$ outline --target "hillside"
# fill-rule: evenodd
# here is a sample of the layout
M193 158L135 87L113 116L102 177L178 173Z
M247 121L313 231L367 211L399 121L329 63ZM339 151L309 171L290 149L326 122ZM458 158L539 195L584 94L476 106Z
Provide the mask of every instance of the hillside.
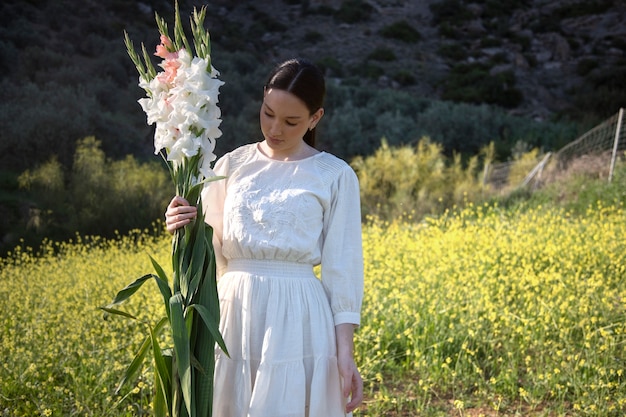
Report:
M218 142L217 154L259 138L258 111L265 74L276 61L295 56L310 58L324 68L329 79L325 114L318 146L348 161L375 153L384 137L389 146L414 145L426 136L441 147L446 157L461 155L463 164L481 153L487 144L494 143L494 161L506 161L517 150L557 150L626 104L626 38L623 24L626 6L622 0L567 1L515 0L504 3L491 0L464 2L457 0L282 0L252 1L210 0L206 24L212 35L214 63L226 84L220 90L223 136ZM137 46L143 42L151 52L158 40L154 11L172 23L173 0L4 0L0 5L0 231L0 247L14 244L35 224L36 239L53 234L49 231L75 232L82 217L94 226L87 231L98 234L142 226L135 215L124 215L117 207L123 199L126 210L148 216L146 201L140 200L138 188L157 208L152 219L161 216L162 206L152 184L160 182L158 169L138 166L145 161L160 162L153 154L152 133L136 100L144 94L137 85L137 74L125 50L122 36L126 30ZM186 17L202 1L180 0L181 14ZM17 179L27 171L37 186L28 188ZM108 212L111 219L128 221L122 225L103 219L102 212ZM127 181L134 173L144 181ZM91 146L85 155L80 143ZM169 196L166 186L158 189ZM138 160L124 160L129 154Z
M356 117L361 121L352 127L372 136L353 149L329 148L347 158L357 149L373 150L382 136L394 136L393 128L407 136L390 142L414 141L422 135L437 136L437 131L421 128L429 123L417 119L430 105L424 100L493 105L509 114L540 121L571 120L591 126L626 104L626 29L622 22L626 16L626 3L616 0L573 1L513 0L505 6L494 0L467 2L456 0L268 0L263 2L216 0L209 1L207 23L212 35L214 60L227 83L221 95L225 131L242 142L257 132L255 124L259 87L269 67L279 60L296 55L310 58L325 68L332 86L350 87L359 94L330 96L345 119L326 122L327 127L346 125ZM6 169L21 170L57 154L65 166L70 163L76 140L95 134L102 142L107 155L119 157L127 154L150 155L150 131L135 101L142 93L136 85L137 76L125 52L122 40L125 29L137 43L144 42L151 51L158 39L153 15L155 11L172 21L173 0L122 1L116 0L5 0L0 7L0 83L4 99L0 105L0 164ZM467 138L478 144L461 147L462 138L439 137L448 151L475 152L485 142L501 135L512 123L507 121L479 139ZM345 114L344 105L348 100L357 112L376 103L390 103L367 114ZM184 17L203 2L179 0ZM555 143L539 140L522 136L533 145L551 148ZM329 142L351 133L336 127ZM378 118L384 128L369 125ZM567 134L559 142L574 138Z
M572 1L520 0L508 2L481 0L471 2L456 0L395 1L391 0L309 1L270 0L262 2L236 2L220 0L211 3L217 12L211 22L217 35L226 47L237 47L244 38L245 47L254 49L263 61L271 61L297 55L304 55L326 64L330 76L341 82L353 82L356 75L360 85L406 89L419 96L477 103L485 102L501 105L517 113L543 119L551 118L555 113L577 115L591 109L594 114L603 117L613 114L625 102L616 92L626 90L626 3L608 0Z

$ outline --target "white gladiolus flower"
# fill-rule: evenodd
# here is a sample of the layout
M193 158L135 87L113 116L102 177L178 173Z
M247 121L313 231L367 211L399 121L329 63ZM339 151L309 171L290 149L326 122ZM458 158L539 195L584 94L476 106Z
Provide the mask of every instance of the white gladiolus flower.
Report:
M216 78L219 73L211 66L209 72L209 60L196 57L192 58L186 50L182 49L177 53L176 62L160 64L164 71L160 72L150 81L140 78L139 86L148 92L148 97L140 99L139 103L146 114L148 125L156 124L154 142L156 155L162 150L166 151L168 161L181 163L183 158L192 157L201 153L202 159L200 169L205 176L210 174L210 165L216 158L214 153L216 139L223 134L219 128L221 121L221 111L217 105L219 89L224 83Z

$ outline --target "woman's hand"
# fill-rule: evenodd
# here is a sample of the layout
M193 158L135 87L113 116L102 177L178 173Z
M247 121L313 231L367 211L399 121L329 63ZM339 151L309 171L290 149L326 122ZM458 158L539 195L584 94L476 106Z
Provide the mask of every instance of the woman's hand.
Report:
M344 397L349 400L346 405L345 413L350 413L358 407L363 400L363 381L354 360L353 349L353 337L354 327L351 323L341 324L336 326L337 347L337 356L339 372L343 382L342 392Z
M178 229L190 223L197 215L197 208L189 204L187 200L179 196L175 196L169 204L165 213L166 228L168 232L173 233Z

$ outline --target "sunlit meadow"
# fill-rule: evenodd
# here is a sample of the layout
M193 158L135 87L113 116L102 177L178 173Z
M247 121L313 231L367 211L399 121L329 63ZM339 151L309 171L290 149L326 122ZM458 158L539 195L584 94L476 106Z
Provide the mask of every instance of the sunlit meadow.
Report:
M362 324L356 335L357 358L365 380L366 402L356 416L622 416L626 411L626 320L626 214L622 207L604 207L599 204L580 217L552 207L509 211L493 206L472 207L419 223L408 219L391 223L370 220L364 228L366 287ZM163 265L168 265L169 238L145 238L139 233L113 241L78 241L68 244L47 244L47 252L37 258L23 248L0 262L0 297L1 317L0 416L133 416L150 414L151 370L147 368L140 379L119 394L114 393L118 380L145 336L145 325L116 317L105 317L97 307L109 302L119 288L150 270L149 253ZM156 285L148 285L123 308L149 322L162 314Z

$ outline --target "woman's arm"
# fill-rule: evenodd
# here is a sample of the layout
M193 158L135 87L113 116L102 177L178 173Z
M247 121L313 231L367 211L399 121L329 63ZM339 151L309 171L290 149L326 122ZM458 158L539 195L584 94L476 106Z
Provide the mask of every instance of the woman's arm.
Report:
M359 372L354 359L354 344L353 340L354 332L354 325L350 323L335 325L337 348L337 355L339 372L343 380L343 394L345 398L349 398L346 408L346 413L351 412L359 406L363 399L363 381Z

